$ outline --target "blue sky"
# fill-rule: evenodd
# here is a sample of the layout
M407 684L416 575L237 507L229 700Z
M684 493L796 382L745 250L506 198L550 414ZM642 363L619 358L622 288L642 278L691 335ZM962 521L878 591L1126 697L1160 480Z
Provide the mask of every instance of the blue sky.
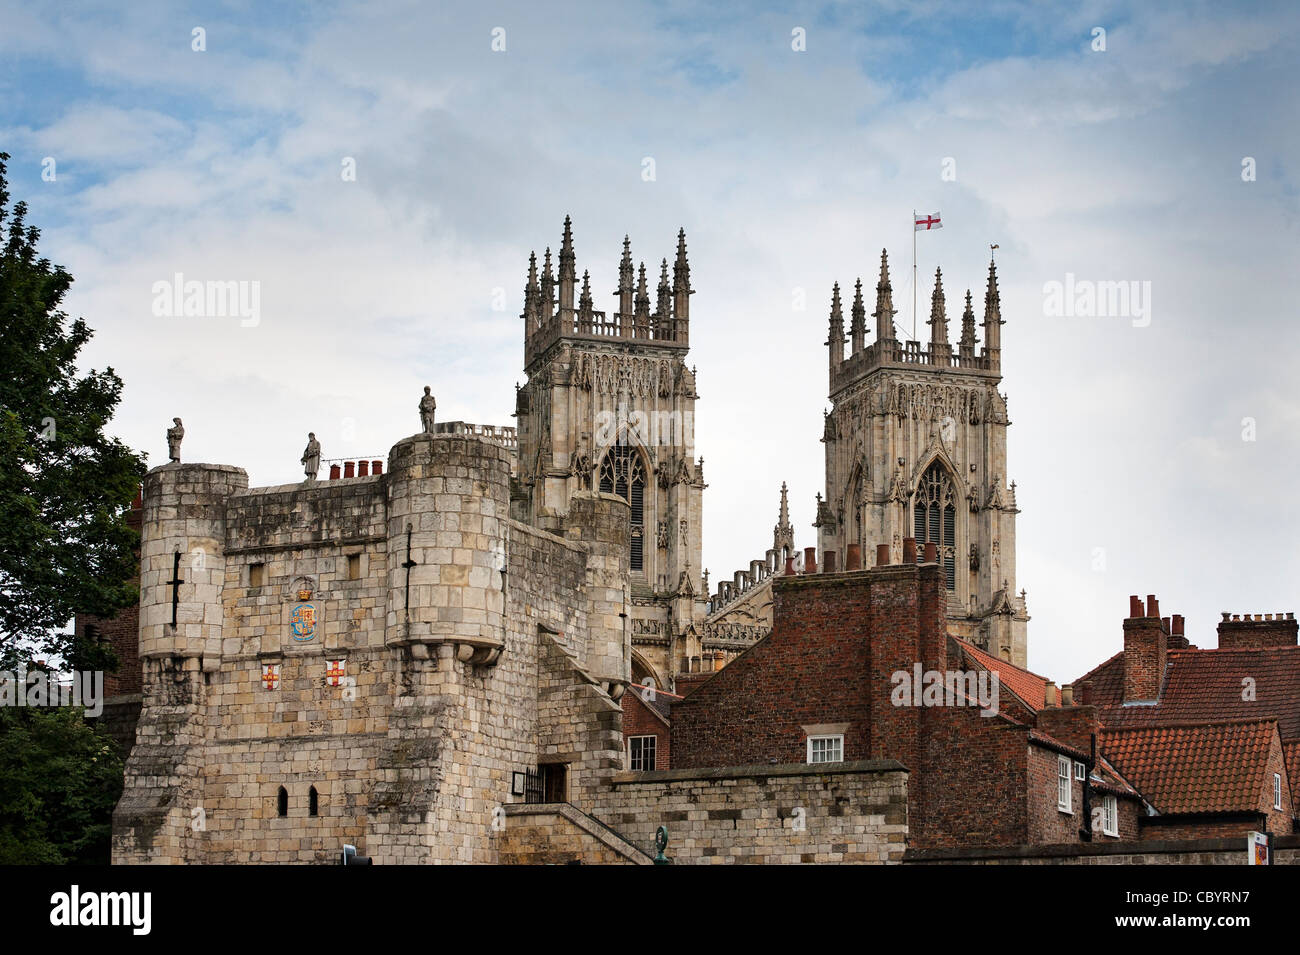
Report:
M305 432L316 431L328 457L381 453L416 426L413 403L427 382L439 397L439 418L508 423L522 361L520 300L529 250L558 245L562 217L572 214L579 270L590 269L598 308L611 308L623 234L652 268L686 228L693 270L692 360L699 372L698 452L706 458L705 562L717 580L768 548L781 481L789 482L798 544L813 544L813 495L820 490L826 318L832 281L874 283L880 248L889 248L900 324L910 325L910 210L942 211L946 228L919 241L923 309L935 265L942 265L950 309L967 287L982 289L989 243L1000 244L1011 468L1020 500L1018 582L1030 592L1030 665L1062 683L1120 649L1128 593L1157 593L1166 612L1186 615L1192 641L1212 646L1218 613L1294 611L1298 400L1294 394L1297 234L1297 12L1292 4L947 3L803 4L345 4L45 5L0 3L0 148L9 152L12 189L44 230L43 251L77 277L67 307L98 329L85 363L114 366L127 385L115 431L162 464L169 418L185 418L187 458L243 465L256 485L295 480ZM152 283L174 275L261 282L262 320L158 318L151 313ZM1065 278L1151 282L1152 322L1046 315L1043 286ZM342 158L356 159L357 181L341 181ZM191 50L191 29L206 29L206 51ZM1093 27L1106 29L1106 51L1091 50ZM506 51L491 51L493 28L506 29ZM794 28L806 30L807 51L790 49ZM55 182L40 177L45 156L57 161ZM1256 181L1242 181L1243 158L1256 160ZM956 180L940 179L945 156L956 160ZM644 158L655 159L655 181L641 179Z

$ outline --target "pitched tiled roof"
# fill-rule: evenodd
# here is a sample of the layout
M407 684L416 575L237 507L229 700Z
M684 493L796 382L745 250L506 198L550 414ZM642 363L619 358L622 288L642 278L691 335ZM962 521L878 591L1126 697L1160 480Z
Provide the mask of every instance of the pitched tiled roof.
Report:
M1107 729L1099 742L1108 760L1162 814L1252 811L1259 809L1264 788L1271 744L1278 731L1274 720L1231 720L1203 723Z
M1123 653L1118 655L1080 680L1093 679L1087 701L1098 706L1098 714L1106 728L1112 728L1233 719L1277 719L1280 738L1287 741L1300 740L1300 646L1260 649L1171 650L1168 655L1165 681L1157 705L1123 707ZM1243 699L1245 678L1251 679L1254 699Z
M999 683L1013 692L1031 710L1035 712L1045 706L1047 679L994 656L964 640L953 638L956 644L972 665L998 674ZM1059 705L1060 699L1059 688L1057 687L1056 698Z
M1296 797L1300 795L1300 742L1283 743L1284 760L1294 803L1296 802Z

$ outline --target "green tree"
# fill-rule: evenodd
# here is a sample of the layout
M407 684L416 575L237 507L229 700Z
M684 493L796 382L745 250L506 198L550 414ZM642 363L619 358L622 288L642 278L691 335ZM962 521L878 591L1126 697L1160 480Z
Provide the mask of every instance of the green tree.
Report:
M123 790L123 761L113 742L85 723L80 711L72 707L44 708L0 708L0 864L108 864L110 856L112 811Z
M107 661L101 647L75 646L70 636L57 632L77 613L108 617L136 601L136 535L124 520L145 469L144 457L103 432L121 398L122 383L111 368L79 374L76 357L93 332L81 318L70 322L60 306L73 277L37 254L38 229L26 223L27 203L11 205L6 176L7 153L0 153L0 307L0 622L0 665L9 670L31 654L21 643L61 657L74 667L101 668Z

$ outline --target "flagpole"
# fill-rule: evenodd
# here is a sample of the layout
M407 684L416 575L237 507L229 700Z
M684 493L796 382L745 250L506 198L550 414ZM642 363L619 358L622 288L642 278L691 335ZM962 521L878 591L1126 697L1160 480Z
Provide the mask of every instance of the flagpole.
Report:
M913 341L917 340L916 325L917 295L916 286L917 273L916 250L916 221L915 214L916 210L914 208L912 217L913 233L913 321L912 327Z

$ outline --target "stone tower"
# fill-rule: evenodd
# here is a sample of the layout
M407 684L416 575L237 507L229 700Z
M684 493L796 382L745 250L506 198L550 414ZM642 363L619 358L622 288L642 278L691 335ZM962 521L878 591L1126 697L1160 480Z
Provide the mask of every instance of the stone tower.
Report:
M995 265L990 262L984 308L982 349L977 350L971 294L967 290L957 350L950 344L942 275L937 270L931 305L929 342L901 341L896 336L887 256L882 252L875 308L875 340L868 344L862 282L857 280L851 311L847 355L839 285L832 290L828 346L831 408L824 421L826 472L825 498L818 497L816 528L821 552L835 552L846 567L872 558L877 544L889 543L893 562L901 559L903 537L936 542L948 592L949 630L1020 666L1026 666L1028 616L1023 592L1016 594L1015 485L1006 483L1007 404L1000 392L1000 302Z
M583 492L606 492L622 497L630 504L629 558L634 679L669 686L698 641L695 625L705 614L705 591L701 577L701 520L704 462L694 457L693 434L696 379L685 361L689 346L690 275L684 230L679 233L672 271L663 258L652 311L645 262L634 268L629 239L625 238L618 272L617 309L612 314L595 309L587 270L578 289L571 221L566 216L556 274L547 248L539 277L535 252L530 258L524 302L526 384L517 389L518 473L512 489L512 516L563 537L574 535L572 497Z

